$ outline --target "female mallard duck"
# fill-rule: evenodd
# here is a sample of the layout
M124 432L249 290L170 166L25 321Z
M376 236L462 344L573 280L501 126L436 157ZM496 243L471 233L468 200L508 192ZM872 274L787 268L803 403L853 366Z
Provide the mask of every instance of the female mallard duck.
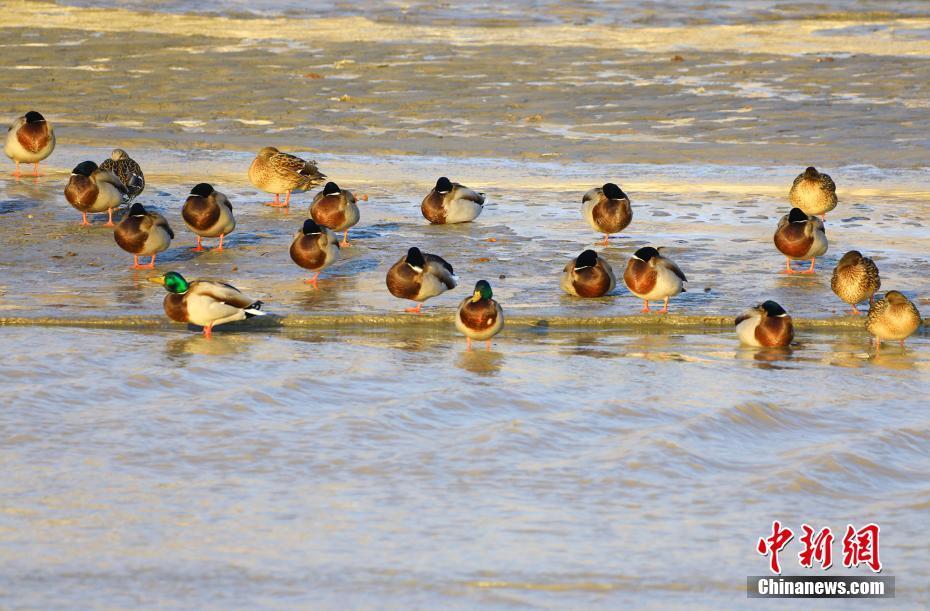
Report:
M458 330L467 337L467 350L471 350L471 340L486 341L487 350L491 349L491 338L499 333L504 325L504 318L502 308L494 299L490 284L484 280L479 280L475 286L473 295L464 299L459 306L456 314L455 325Z
M630 201L627 195L615 183L606 183L600 188L594 188L585 193L582 202L582 214L593 229L605 235L602 245L607 246L610 234L618 233L627 227L632 219L632 211Z
M906 297L898 291L888 291L882 299L876 301L870 306L867 318L866 325L868 332L876 337L876 349L880 352L881 340L900 340L902 347L905 339L916 331L922 322L921 315L916 306Z
M756 347L784 347L789 345L794 336L793 327L791 318L779 304L773 301L769 300L740 314L735 320L737 335L743 344Z
M182 217L185 224L193 232L197 235L197 247L191 250L203 252L202 237L212 238L219 237L219 244L215 250L222 251L224 237L234 230L236 223L233 213L232 205L224 194L218 192L210 185L206 183L200 183L193 188L185 202L182 209Z
M835 184L829 175L818 172L814 167L808 167L804 172L795 178L789 194L790 201L793 207L799 208L810 216L822 215L822 220L825 220L825 214L835 208L837 204L836 189Z
M33 110L15 120L9 128L5 142L4 151L7 156L15 162L15 170L12 176L21 177L20 163L30 163L34 164L33 176L39 177L39 163L50 156L55 147L56 141L53 128L41 114Z
M111 172L99 168L94 161L84 161L74 168L64 192L67 201L82 214L83 219L81 225L86 226L91 224L87 218L87 213L98 213L106 211L108 215L106 226L113 226L113 209L122 204L127 196L127 191L121 180Z
M145 182L144 175L139 164L135 161L122 149L117 148L112 151L110 158L103 161L100 165L101 170L109 171L118 176L127 189L129 202L133 201L145 189Z
M406 308L405 312L421 313L423 302L457 286L457 279L450 264L436 255L422 253L418 248L413 247L408 250L407 254L395 263L388 272L386 278L386 283L390 293L396 297L420 302L415 308Z
M574 260L568 263L561 274L560 284L562 289L570 295L589 298L600 297L614 289L616 285L615 275L609 263L592 250L586 250Z
M856 308L857 304L869 298L870 305L874 303L874 294L881 286L878 268L871 258L865 257L858 251L853 250L846 253L840 260L834 270L831 280L831 287L834 293L845 302L851 305L853 315L859 315L860 311Z
M810 269L800 272L806 274L813 274L816 258L826 253L828 249L828 243L823 222L819 219L808 215L797 207L780 219L774 237L774 242L779 251L786 256L786 274L796 273L791 268L791 260L811 260Z
M128 213L116 227L114 233L115 240L120 247L134 256L133 269L154 269L157 253L166 250L174 237L174 233L163 216L154 212L147 212L141 203L134 203ZM139 256L151 256L151 262L145 266L138 263Z
M659 254L658 249L651 247L644 247L637 250L629 261L624 273L624 281L628 289L635 295L644 301L642 312L650 312L649 301L664 299L664 308L658 312L667 313L669 298L679 294L684 291L683 282L687 282L685 275L675 263Z
M339 245L337 236L330 230L317 224L313 219L307 219L300 230L296 233L290 247L290 255L293 261L301 267L315 272L315 276L304 281L318 289L318 278L322 270L330 266L339 258Z
M433 189L426 195L421 204L421 210L424 217L432 224L447 224L467 222L474 220L481 214L486 198L484 193L477 192L461 184L452 182L446 177L440 177Z
M315 222L336 232L342 231L344 235L339 247L346 247L351 246L347 239L348 229L357 224L360 218L360 214L356 198L352 192L342 189L334 182L328 182L322 191L315 196L310 207L310 215Z
M250 165L249 172L249 178L252 184L260 190L275 194L275 201L265 204L274 207L288 207L291 191L304 192L321 183L326 176L319 172L315 161L307 161L293 155L281 152L274 147L263 147ZM279 199L280 193L286 193L286 197L283 203Z
M210 337L214 326L267 314L261 311L263 302L250 299L233 286L219 282L200 280L189 282L179 273L172 271L149 280L165 287L168 292L163 303L165 312L169 318L177 322L190 323L203 327L204 337Z

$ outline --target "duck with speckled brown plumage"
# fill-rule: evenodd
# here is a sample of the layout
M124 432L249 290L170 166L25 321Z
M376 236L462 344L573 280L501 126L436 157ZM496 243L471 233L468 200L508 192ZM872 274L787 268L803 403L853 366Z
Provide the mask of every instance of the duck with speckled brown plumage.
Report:
M876 300L870 307L866 322L867 331L876 338L876 353L880 352L881 340L898 340L903 347L905 339L917 331L922 322L921 315L915 304L899 291L892 290L887 292L882 299Z
M615 275L609 263L592 250L585 250L575 259L567 264L560 277L560 286L568 294L579 297L592 298L600 297L613 290L616 285Z
M651 247L644 247L637 250L629 261L624 273L624 281L628 289L644 302L641 312L650 312L649 301L664 299L664 306L660 313L668 313L669 298L685 291L683 284L687 279L681 269L673 261L659 254L659 249Z
M451 265L439 256L422 252L418 247L413 247L408 250L407 254L399 259L389 270L386 276L386 284L390 293L396 297L415 301L419 304L414 308L405 308L406 312L420 314L423 302L457 286L457 280Z
M486 280L481 280L476 283L472 296L465 298L458 307L455 320L455 326L467 338L466 349L470 352L472 340L479 341L486 341L486 349L491 350L491 338L498 334L504 326L504 317L502 309L499 303L493 299L493 293L490 285Z
M202 239L219 237L219 244L214 250L223 251L223 241L225 236L235 229L236 225L232 205L225 195L215 190L211 184L201 183L194 187L185 201L182 210L182 218L186 226L197 235L197 246L191 250L203 252Z
M154 269L157 254L167 249L175 235L165 218L160 213L147 211L142 204L137 202L133 204L127 214L115 228L114 233L114 239L121 248L134 256L134 263L131 269ZM138 260L140 256L151 256L150 264L140 265Z
M799 208L794 208L780 220L773 238L775 246L786 258L786 266L785 273L790 274L796 273L791 266L791 260L811 260L810 268L798 273L807 274L813 274L816 258L826 253L828 249L828 242L823 221L808 215Z
M783 308L776 302L770 300L747 310L738 316L735 320L736 332L742 344L755 347L784 347L790 344L794 336L793 326L791 318Z
M836 295L851 306L853 315L859 315L860 311L856 308L856 304L868 299L871 306L874 302L874 295L881 285L879 270L871 258L862 256L859 251L854 250L846 253L840 260L834 270L831 279L831 288Z
M275 195L275 201L264 204L273 207L289 207L290 196L292 191L304 192L322 183L326 176L318 171L316 161L308 161L269 146L262 148L251 164L248 173L249 179L253 185L261 190ZM281 193L286 193L285 201L281 202L279 197Z
M610 234L619 233L629 225L632 219L632 210L629 198L615 183L607 183L599 188L593 188L584 194L582 202L582 212L583 216L594 230L604 234L603 246L608 246Z
M836 187L831 177L827 174L818 172L815 167L808 167L805 171L796 177L789 192L789 198L792 206L799 208L807 214L813 216L821 215L821 220L825 220L826 213L834 209L837 204Z
M315 196L310 207L311 218L318 224L335 232L343 232L343 238L339 245L341 247L351 247L347 239L348 230L359 222L360 213L356 197L351 191L340 188L335 182L328 182L320 193Z

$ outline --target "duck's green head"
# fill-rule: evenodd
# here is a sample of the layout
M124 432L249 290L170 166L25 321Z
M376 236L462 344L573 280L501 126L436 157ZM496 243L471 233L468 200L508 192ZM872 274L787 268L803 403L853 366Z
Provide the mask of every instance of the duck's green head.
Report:
M180 294L186 293L189 288L189 284L181 274L172 271L160 276L149 278L150 281L164 286L167 291L171 293Z
M472 302L476 302L485 299L491 299L493 295L490 284L486 280L481 280L476 283L472 299Z

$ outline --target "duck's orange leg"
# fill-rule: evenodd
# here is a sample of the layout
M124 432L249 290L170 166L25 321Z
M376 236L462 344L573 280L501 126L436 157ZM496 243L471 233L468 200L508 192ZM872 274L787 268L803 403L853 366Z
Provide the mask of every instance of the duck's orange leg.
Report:
M203 328L203 334L205 338L211 338L212 336L212 330L213 324L211 324L204 327Z
M857 308L855 304L852 304L852 310L851 314L855 316L857 316L861 314L861 313Z
M314 287L312 288L318 289L318 278L321 272L317 272L312 278L308 279L307 278L304 282L312 286Z
M880 353L881 344L881 340L880 338L876 336L876 355L877 357Z
M816 258L812 258L810 267L808 269L801 272L803 274L814 274L815 272L815 264Z
M348 242L347 238L348 230L347 228L344 232L344 236L342 241L340 242L339 246L342 247L348 247L353 246Z
M603 241L599 242L602 245L606 247L609 245L609 234L605 234L604 237Z
M196 251L199 252L204 250L203 246L202 245L202 237L198 235L197 238L197 246L193 248L189 249L192 251Z
M466 350L467 352L471 352L472 348L471 343L472 345L472 341L470 337L466 337Z
M272 207L282 207L283 205L280 200L279 194L275 193L275 198L273 202L266 202L264 205Z
M15 166L14 173L13 171L12 176L16 177L20 177L22 174L20 168L20 162L14 160Z
M114 226L113 219L113 210L112 208L108 208L108 219L107 224L106 222L104 226Z
M87 217L87 213L86 212L82 212L82 221L80 225L83 226L89 226L92 224L88 221Z
M223 250L223 246L224 234L219 235L219 244L214 250L222 252Z
M648 300L644 300L644 303L641 312L651 312L650 307L649 309L649 304Z
M148 269L153 269L155 268L156 254L151 255L151 260L148 264L140 266L141 268Z
M668 310L669 298L667 295L664 299L664 307L658 312L663 313L668 313Z
M790 258L786 257L786 264L784 272L785 273L790 275L795 273L791 266L791 262Z
M405 312L411 313L422 314L421 310L423 303L421 302L414 308L405 308Z
M486 340L486 351L490 351L491 349L491 339L487 339L489 340Z
M33 175L34 177L38 177L42 175L39 171L39 162L35 162L34 167Z

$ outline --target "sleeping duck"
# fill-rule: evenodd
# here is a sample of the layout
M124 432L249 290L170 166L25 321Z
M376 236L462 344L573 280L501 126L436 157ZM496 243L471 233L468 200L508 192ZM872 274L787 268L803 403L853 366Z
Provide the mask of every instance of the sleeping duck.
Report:
M315 276L304 281L318 289L318 278L321 271L336 262L339 256L339 245L337 236L329 229L321 226L311 219L307 219L300 230L296 233L289 250L292 260L301 267L315 272Z
M491 338L499 333L504 325L504 318L501 306L494 300L490 284L486 280L481 280L476 283L472 296L465 298L458 307L455 320L455 327L466 336L467 350L471 350L472 340L481 341L486 341L486 349L491 350Z
M792 270L791 260L811 260L810 268L799 273L813 274L816 258L826 253L828 248L828 243L823 222L819 219L808 215L799 208L794 208L780 220L773 238L777 248L786 258L786 274L796 273Z
M756 347L784 347L789 345L794 336L793 327L791 318L779 304L773 301L769 300L740 314L735 320L737 335L743 344Z
M922 323L921 314L915 305L904 295L898 291L893 290L886 293L882 299L876 301L870 306L866 323L867 331L876 338L876 350L880 352L881 340L899 340L903 347L904 340L916 331Z
M106 226L113 226L112 210L125 202L128 195L128 191L119 178L111 172L99 168L94 161L84 161L73 169L64 193L67 200L72 206L82 213L82 226L91 225L87 218L87 213L100 213L105 211L109 214Z
M133 269L154 269L157 254L167 249L174 237L174 233L163 216L154 212L147 212L141 203L134 203L127 214L114 230L114 239L120 247L134 256ZM149 264L139 266L139 256L152 256Z
M224 237L234 230L236 224L231 204L225 195L217 191L210 185L206 183L200 183L193 188L182 207L182 218L186 226L197 235L197 247L191 250L203 252L202 237L212 238L219 237L219 244L215 250L222 251Z
M211 337L214 326L267 314L261 311L262 302L250 299L233 286L220 282L197 280L189 282L179 273L172 271L161 276L150 278L152 282L162 285L168 292L163 303L165 312L169 318L177 322L189 323L203 327L204 337Z
M274 207L288 207L291 191L304 192L322 183L325 176L319 172L315 161L307 161L293 155L279 151L274 147L263 147L250 166L248 174L251 182L254 186L261 190L275 195L275 201L265 204ZM279 197L280 193L286 193L285 202L281 202Z
M627 195L615 183L606 183L600 188L594 188L585 193L582 202L582 214L589 224L594 230L604 234L603 246L607 246L610 234L619 233L629 225L632 219L632 211L630 201Z
M859 251L854 250L846 253L840 260L834 270L831 279L831 288L835 294L852 307L852 315L859 315L860 311L856 308L857 304L869 298L870 305L874 303L874 295L881 285L878 268L870 257L863 257Z
M322 191L315 196L310 207L311 218L318 224L335 232L343 232L343 239L339 244L340 248L351 246L347 239L348 229L357 224L360 218L360 214L356 198L352 192L341 188L334 182L328 182Z
M457 279L450 264L436 255L422 253L418 248L413 247L408 250L407 254L395 263L389 270L386 277L386 283L390 293L396 297L420 302L415 308L406 308L405 312L421 313L423 302L457 286Z
M602 296L614 289L616 285L615 275L609 263L592 250L585 250L574 260L568 263L561 274L560 284L562 289L567 293L574 296L590 298Z
M117 148L112 151L110 158L105 160L100 164L100 168L111 172L116 175L127 188L128 198L130 202L136 198L144 189L145 185L144 175L141 168L137 162L131 158L125 150Z
M679 294L684 291L683 284L687 279L682 271L675 263L659 254L658 249L651 247L644 247L637 250L629 261L624 273L624 281L628 289L635 295L644 301L642 312L650 312L649 301L664 299L664 306L660 313L668 313L669 298Z
M446 177L442 177L437 180L435 187L426 196L421 204L421 210L424 217L432 224L447 224L467 222L474 220L481 214L486 198L484 193L480 193L458 183L453 183Z
M56 141L53 128L41 114L33 110L15 120L9 128L4 147L4 153L15 162L15 169L12 176L21 177L20 163L30 163L34 164L33 176L39 177L39 163L49 157L55 148Z
M836 187L830 176L819 172L813 167L808 167L805 171L796 177L789 192L789 198L792 206L799 208L807 214L812 216L821 215L825 221L825 214L835 208L837 204Z

